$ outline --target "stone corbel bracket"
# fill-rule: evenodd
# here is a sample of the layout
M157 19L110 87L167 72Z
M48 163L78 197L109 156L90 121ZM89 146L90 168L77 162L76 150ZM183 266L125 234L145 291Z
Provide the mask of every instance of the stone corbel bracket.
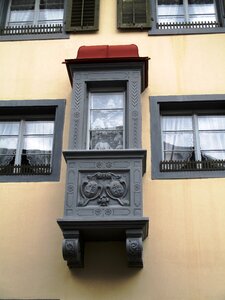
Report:
M58 223L63 233L64 238L63 245L63 256L70 268L84 267L84 245L85 241L124 241L126 244L126 248L128 263L128 267L132 267L143 268L143 263L142 256L143 248L142 244L144 239L148 236L148 227L149 219L144 217L139 218L125 219L115 220L111 219L111 220L76 220L69 218L58 219Z

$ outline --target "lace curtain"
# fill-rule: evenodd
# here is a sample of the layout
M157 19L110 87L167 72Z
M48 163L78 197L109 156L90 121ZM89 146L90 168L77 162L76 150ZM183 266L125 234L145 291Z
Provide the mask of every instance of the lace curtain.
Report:
M6 166L10 164L13 160L15 157L18 139L19 126L19 122L1 122L0 125L0 165L2 166Z

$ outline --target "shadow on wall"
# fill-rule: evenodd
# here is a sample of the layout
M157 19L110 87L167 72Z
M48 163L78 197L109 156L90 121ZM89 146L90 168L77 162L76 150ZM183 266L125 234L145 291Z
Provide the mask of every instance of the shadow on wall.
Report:
M92 282L104 279L104 281L118 281L125 277L127 278L141 272L142 269L138 268L127 268L127 261L126 246L124 242L87 242L85 245L85 253L84 268L74 268L70 270L75 279L91 279Z

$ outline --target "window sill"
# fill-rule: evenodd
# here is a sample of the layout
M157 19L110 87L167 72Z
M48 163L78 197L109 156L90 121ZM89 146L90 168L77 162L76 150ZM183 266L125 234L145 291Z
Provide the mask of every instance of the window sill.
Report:
M1 35L0 37L0 41L21 41L38 40L46 40L63 39L69 39L69 35L65 33L47 33L45 34L29 34L11 35Z
M204 161L161 161L160 164L160 172L167 172L165 173L172 172L180 172L187 171L196 172L201 171L199 172L206 171L210 171L208 172L215 171L225 171L225 160L208 160Z
M170 35L181 35L200 34L210 34L225 33L225 27L219 27L215 28L185 28L167 29L160 29L152 28L148 33L149 36L153 36Z

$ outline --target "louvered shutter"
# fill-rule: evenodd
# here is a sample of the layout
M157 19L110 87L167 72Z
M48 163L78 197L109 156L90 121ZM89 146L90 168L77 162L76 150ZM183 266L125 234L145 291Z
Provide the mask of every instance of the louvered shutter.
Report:
M99 10L99 0L67 0L67 8L66 15L67 13L66 22L66 32L87 31L98 30Z
M130 28L150 28L150 3L149 5L150 0L117 0L117 13L118 21L117 19L118 27L122 29L125 28L129 29Z
M0 0L0 28L4 28L5 26L6 18L7 14L8 4L9 2L5 0Z

